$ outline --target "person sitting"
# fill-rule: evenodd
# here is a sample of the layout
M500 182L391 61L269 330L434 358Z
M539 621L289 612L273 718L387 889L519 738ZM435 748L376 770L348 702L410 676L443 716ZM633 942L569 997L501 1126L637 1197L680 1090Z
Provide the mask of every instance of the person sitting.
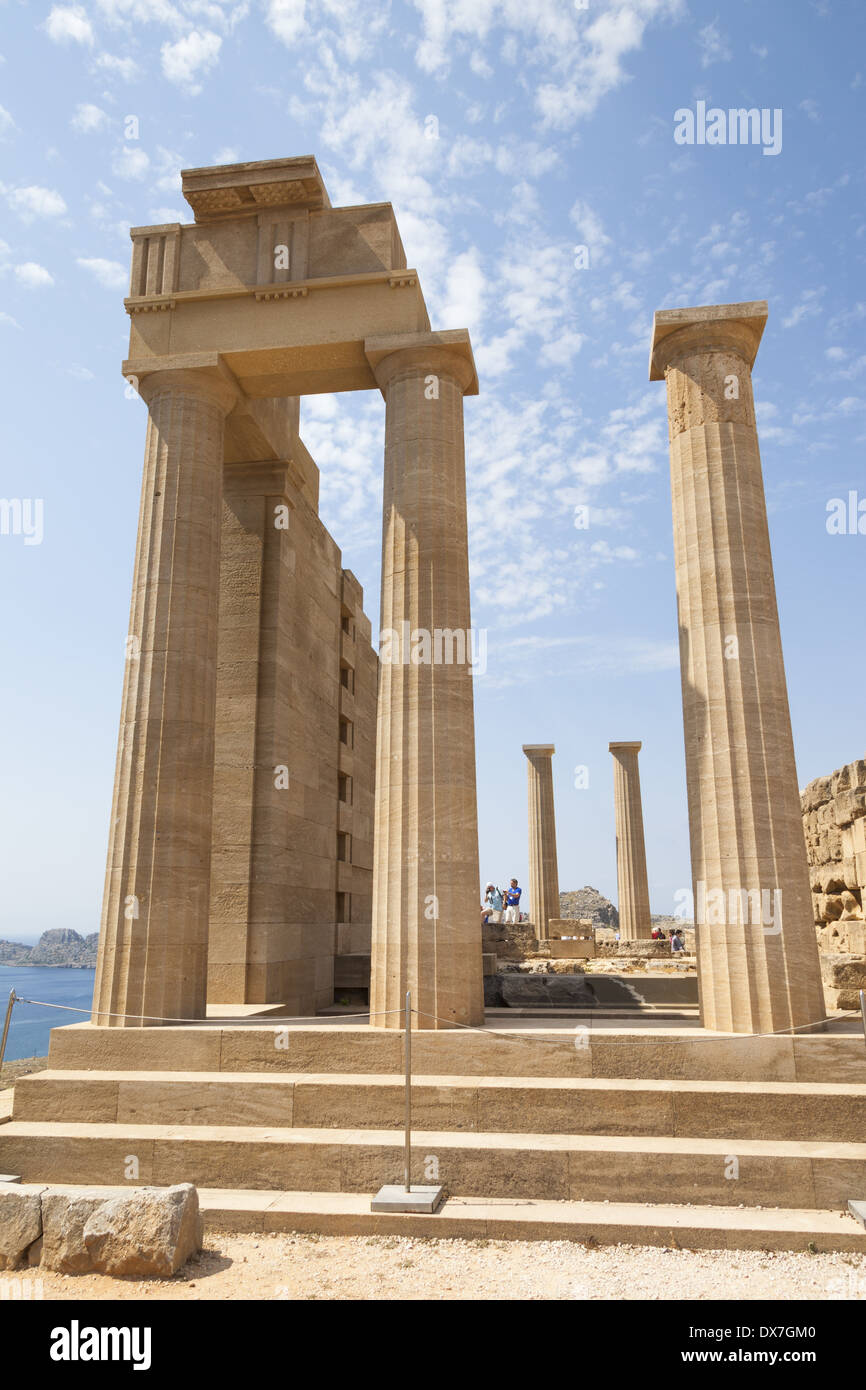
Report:
M671 934L670 948L672 953L684 952L685 946L681 931L678 929Z

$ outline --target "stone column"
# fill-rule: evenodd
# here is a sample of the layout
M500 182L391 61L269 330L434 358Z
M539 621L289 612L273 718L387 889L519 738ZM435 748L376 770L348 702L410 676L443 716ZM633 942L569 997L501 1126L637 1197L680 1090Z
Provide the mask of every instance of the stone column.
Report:
M549 939L549 919L561 917L559 894L552 767L553 745L523 745L523 751L528 760L529 888L531 915L539 941Z
M684 726L701 1013L706 1028L760 1034L806 1028L825 1016L816 942L750 374L768 312L765 302L663 311L655 316L650 376L667 384Z
M617 863L619 929L621 941L650 939L652 933L648 885L638 756L642 743L638 742L609 742L609 749L614 759L614 793Z
M205 1015L211 830L220 519L225 417L237 396L228 375L216 368L156 372L139 385L149 410L142 492L93 1016L93 1023L128 1027L157 1018L199 1018Z
M405 991L412 990L413 1026L427 1029L483 1022L483 998L465 474L463 438L463 394L476 381L467 334L463 331L368 341L365 348L386 402L380 653L375 808L370 1007L373 1026L402 1028Z

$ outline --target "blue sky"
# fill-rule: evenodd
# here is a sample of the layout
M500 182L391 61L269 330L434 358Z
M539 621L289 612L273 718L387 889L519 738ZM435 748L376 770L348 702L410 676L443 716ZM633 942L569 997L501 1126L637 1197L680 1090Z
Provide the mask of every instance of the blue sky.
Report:
M3 664L0 936L20 938L63 924L87 933L99 923L146 413L123 385L130 225L193 219L180 194L181 167L314 153L335 205L390 199L436 326L471 329L482 393L466 402L474 626L487 630L488 668L476 683L481 874L499 879L527 875L525 743L554 741L560 885L616 891L610 740L640 738L652 908L666 912L690 882L664 388L647 380L650 325L655 308L767 298L771 314L754 377L800 784L864 753L863 536L827 534L827 502L866 489L863 131L866 8L839 0L689 0L455 0L220 3L216 0L97 0L52 6L3 0L0 76L0 327L4 396L0 497L43 501L42 543L0 534ZM301 431L322 471L322 516L365 588L367 609L377 629L383 403L372 393L305 399ZM699 103L783 111L782 151L767 157L759 145L677 145L674 112ZM589 506L589 529L574 527L577 506ZM589 786L575 787L575 767L587 767Z

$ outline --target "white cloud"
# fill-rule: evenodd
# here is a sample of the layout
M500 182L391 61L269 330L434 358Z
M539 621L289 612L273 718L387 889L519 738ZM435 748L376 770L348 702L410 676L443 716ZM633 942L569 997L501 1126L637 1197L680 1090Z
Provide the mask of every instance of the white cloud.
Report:
M114 157L112 161L113 172L120 178L131 180L143 179L150 166L150 159L146 152L138 146L125 146Z
M61 195L54 190L35 185L12 190L7 194L9 204L23 219L28 220L34 217L53 217L63 215L67 210L67 205Z
M94 32L86 12L81 5L64 6L54 5L43 25L51 41L64 43L70 41L90 45L94 43Z
M703 27L699 32L697 41L701 51L701 67L706 68L715 62L730 61L733 56L727 39L720 31L718 20L714 20Z
M128 268L118 262L112 261L102 258L77 258L77 264L92 274L99 284L106 288L114 290L127 290L129 283L129 273Z
M195 29L175 42L165 42L161 48L162 71L168 80L187 89L193 95L202 91L202 84L197 79L210 71L217 62L223 38L209 30L199 31Z
M189 215L189 212L185 213L177 208L162 206L149 209L149 215L152 225L158 225L172 223L184 222Z
M107 114L98 106L88 103L79 103L70 122L72 128L82 133L89 133L103 128L108 122Z
M782 327L787 328L796 327L802 320L816 316L821 313L821 301L824 291L823 287L816 289L802 291L800 302L782 321Z
M20 328L20 324L10 315L0 310L0 324L8 325L9 327Z
M573 204L569 215L576 228L581 244L586 245L590 253L590 265L593 266L601 263L604 259L604 250L611 240L605 233L601 219L586 202L579 200Z
M8 132L16 128L14 120L10 113L2 106L0 106L0 139Z
M295 43L306 28L305 9L305 0L269 0L266 12L266 23L273 33L284 43L289 46Z
M138 66L132 58L128 57L121 58L104 52L96 58L96 66L128 82L135 80L139 72Z
M15 266L14 271L15 275L20 284L27 288L39 288L54 285L54 278L47 269L34 262L26 262Z
M480 263L480 252L474 247L455 258L447 273L445 302L440 308L438 318L443 329L465 327L472 331L479 327L482 319L486 288L486 279Z

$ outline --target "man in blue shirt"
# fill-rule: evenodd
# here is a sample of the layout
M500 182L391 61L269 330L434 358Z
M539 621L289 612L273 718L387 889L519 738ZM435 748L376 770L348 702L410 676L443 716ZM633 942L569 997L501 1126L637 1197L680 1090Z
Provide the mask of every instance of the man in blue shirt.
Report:
M519 921L519 904L522 891L518 885L518 880L512 877L509 888L506 890L505 899L506 904L505 919L506 923L515 923Z

